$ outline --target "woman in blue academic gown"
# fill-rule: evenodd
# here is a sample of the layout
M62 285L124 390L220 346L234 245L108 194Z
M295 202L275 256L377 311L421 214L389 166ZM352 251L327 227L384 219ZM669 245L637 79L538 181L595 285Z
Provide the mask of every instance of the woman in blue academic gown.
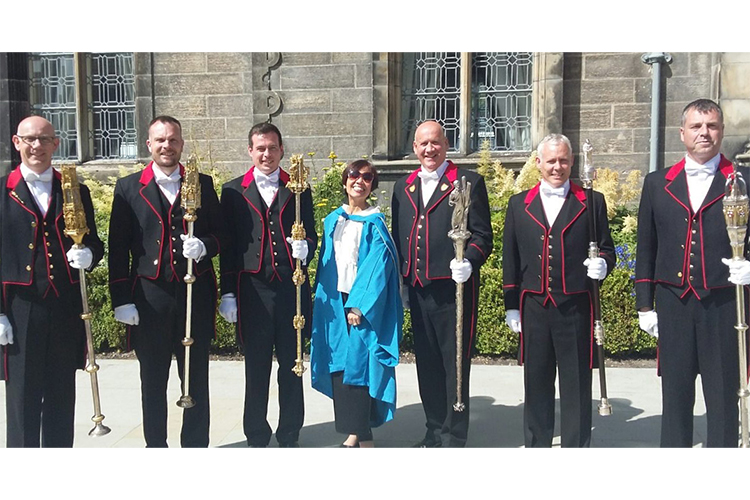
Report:
M393 418L396 406L395 368L399 359L398 347L402 332L403 310L399 292L400 280L397 270L397 254L383 215L377 207L369 206L367 199L378 184L377 171L368 160L356 160L348 165L342 173L342 183L349 202L330 213L324 221L324 230L317 268L311 344L312 387L333 399L336 430L348 436L341 447L373 447L372 429Z

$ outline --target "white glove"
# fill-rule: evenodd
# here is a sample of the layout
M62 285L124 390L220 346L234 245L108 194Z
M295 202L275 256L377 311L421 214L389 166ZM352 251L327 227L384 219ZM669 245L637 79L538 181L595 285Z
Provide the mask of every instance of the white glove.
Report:
M135 326L139 325L139 316L138 311L134 303L130 303L120 306L116 307L114 310L114 315L116 320L125 324Z
M656 311L652 310L647 312L638 311L639 319L639 325L642 330L646 332L653 337L658 338L658 319Z
M603 258L599 257L592 258L587 258L582 264L587 267L587 276L593 280L603 280L606 276L607 270L607 266L606 262Z
M511 331L518 334L522 332L520 312L519 310L512 309L506 311L506 316L505 320Z
M463 283L467 281L470 277L472 273L472 265L468 260L464 259L459 263L455 258L450 261L450 268L452 272L452 279L457 283Z
M205 246L199 238L193 237L188 237L185 233L179 236L183 242L183 248L182 255L187 259L192 259L199 262L207 253Z
M295 259L299 259L304 264L306 263L306 259L308 255L308 246L306 240L294 240L290 237L287 237L286 240L291 246L292 252L292 257Z
M66 254L67 259L71 266L76 269L85 269L89 268L93 261L93 254L91 250L84 246L85 247L78 248L72 247Z
M750 261L744 259L738 260L722 258L722 262L729 267L729 271L730 275L728 280L735 285L750 285Z
M4 314L0 314L0 345L13 344L13 329L6 315Z
M237 305L237 301L233 293L230 293L222 295L220 304L219 305L219 313L227 322L232 323L237 323L237 313L238 309Z

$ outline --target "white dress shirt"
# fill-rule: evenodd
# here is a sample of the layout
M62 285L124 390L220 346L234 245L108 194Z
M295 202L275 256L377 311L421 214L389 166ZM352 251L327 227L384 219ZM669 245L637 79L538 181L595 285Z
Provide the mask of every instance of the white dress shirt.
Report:
M269 175L266 175L256 167L254 173L255 182L259 191L267 206L270 207L278 190L279 174L279 168Z
M363 223L359 221L355 221L339 216L334 232L333 237L334 252L336 263L338 278L337 290L343 293L349 293L356 278L359 249ZM369 207L354 215L365 216L380 212L379 207ZM348 214L350 209L348 205L344 204L343 207Z
M22 163L20 167L22 175L37 205L41 212L43 217L46 216L49 207L52 187L53 167L51 166L41 174L37 174Z
M539 188L540 197L550 229L552 227L564 203L570 188L570 182L568 179L560 188L554 188L543 179L540 182L540 190Z
M175 168L173 172L169 175L165 174L155 163L152 168L154 173L155 180L161 191L165 196L171 205L173 205L180 189L180 180L181 182L180 168Z
M423 206L426 206L435 190L436 189L440 179L444 174L448 165L447 159L434 171L430 172L430 171L421 166L418 175L421 180L421 189Z
M687 180L688 190L691 206L696 213L702 204L713 181L720 161L720 154L717 155L702 165L698 163L688 156L685 157L685 171Z

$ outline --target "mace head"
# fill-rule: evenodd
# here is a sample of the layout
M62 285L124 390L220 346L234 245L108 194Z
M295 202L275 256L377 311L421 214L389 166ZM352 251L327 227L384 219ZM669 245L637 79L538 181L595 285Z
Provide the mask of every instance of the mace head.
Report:
M290 161L289 176L290 178L287 187L291 191L296 194L301 193L308 188L307 178L309 173L309 169L304 163L302 155L296 154L291 156Z
M65 226L64 233L72 239L77 244L81 244L84 236L90 232L87 224L85 211L81 199L80 192L80 188L75 165L63 165L61 168L61 181L63 196L63 214Z
M740 201L748 199L746 183L741 173L737 169L735 164L733 171L728 175L725 187L725 195L724 202Z
M582 147L583 166L581 170L580 178L585 188L591 188L593 182L596 178L596 170L592 162L592 157L593 147L587 138Z
M744 247L747 229L748 215L748 208L749 202L747 192L747 187L742 175L737 169L735 164L733 171L728 175L725 187L725 195L723 201L723 210L728 233L734 256L738 257L742 255Z
M181 205L187 216L193 216L200 207L201 203L201 189L199 177L199 171L197 155L191 154L188 159L185 168L184 176L180 194L181 198Z

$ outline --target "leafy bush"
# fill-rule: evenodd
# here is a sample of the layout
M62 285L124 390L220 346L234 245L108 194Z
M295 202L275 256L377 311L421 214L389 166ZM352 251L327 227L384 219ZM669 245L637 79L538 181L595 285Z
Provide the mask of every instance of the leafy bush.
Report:
M91 272L87 273L87 289L89 308L93 315L91 326L95 350L100 352L123 351L126 347L126 326L114 319L108 284L109 279L108 268L108 243L109 225L114 188L116 178L112 177L106 182L102 182L83 172L84 182L90 191L95 214L95 220L99 237L105 244L105 251L104 256L100 262ZM121 177L134 171L143 164L131 169L121 168L117 176Z
M634 280L635 266L635 247L627 243L623 243L616 246L616 252L618 261L616 267L604 282L601 288L601 309L605 330L605 348L608 354L616 357L637 356L650 356L655 354L656 340L640 330L635 305Z

